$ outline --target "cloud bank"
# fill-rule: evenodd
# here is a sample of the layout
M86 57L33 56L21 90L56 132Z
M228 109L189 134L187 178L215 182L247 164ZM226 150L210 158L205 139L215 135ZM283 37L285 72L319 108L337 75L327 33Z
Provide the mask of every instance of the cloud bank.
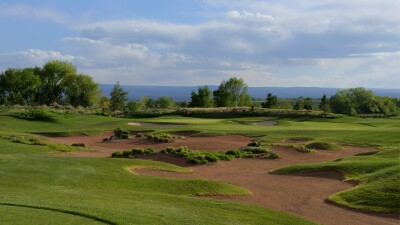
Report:
M41 16L37 13L30 16L40 19L53 21L70 30L74 35L60 38L60 49L52 50L31 49L12 52L0 55L0 68L23 66L41 65L48 60L54 59L70 61L77 65L80 70L91 75L100 83L114 83L118 80L125 84L146 85L184 85L217 84L222 80L234 76L242 77L251 86L308 86L331 87L352 87L357 86L391 88L397 88L400 81L400 16L396 9L400 9L400 2L385 0L360 0L350 1L336 0L314 1L256 1L242 0L233 2L224 0L210 1L204 0L199 3L205 10L202 21L194 23L160 21L149 18L104 19L77 23L72 16L57 16L57 11L47 11ZM4 8L0 11L6 12L9 17L30 17L24 11L24 7ZM34 12L43 12L39 7Z

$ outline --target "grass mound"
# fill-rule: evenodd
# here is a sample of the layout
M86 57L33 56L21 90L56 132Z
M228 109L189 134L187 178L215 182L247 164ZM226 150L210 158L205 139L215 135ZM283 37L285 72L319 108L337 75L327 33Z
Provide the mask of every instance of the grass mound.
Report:
M400 213L400 166L399 161L400 153L400 149L387 149L372 155L361 155L349 157L338 160L328 162L308 164L300 164L282 168L272 171L275 173L291 173L312 171L325 170L336 170L345 174L347 180L353 180L361 183L360 185L352 189L340 192L328 197L328 200L348 207L373 212Z
M175 148L173 147L168 147L160 152L162 153L179 157L186 158L189 163L198 164L203 164L214 163L220 160L230 160L234 158L234 156L226 154L222 152L214 152L195 150L190 150L188 147L184 146L183 146Z
M62 152L71 152L88 150L90 148L86 147L78 146L65 145L67 144L50 143L44 142L36 138L20 135L0 135L0 139L1 139L15 143L23 144L28 145L34 145L45 146L49 147L54 150Z
M336 144L327 142L312 142L305 144L305 147L309 149L324 150L341 150L342 148L342 147Z
M32 121L51 121L55 120L56 116L55 114L50 111L42 109L34 108L30 108L25 111L17 112L10 115L16 118Z

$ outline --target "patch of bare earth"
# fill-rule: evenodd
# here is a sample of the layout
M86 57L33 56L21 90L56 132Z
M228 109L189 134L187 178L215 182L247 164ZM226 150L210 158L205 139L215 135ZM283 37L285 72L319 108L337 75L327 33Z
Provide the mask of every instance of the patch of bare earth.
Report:
M398 215L381 215L359 212L324 202L327 197L338 192L352 188L356 184L348 182L342 182L343 178L340 173L333 171L323 171L290 175L281 175L268 173L273 169L293 164L317 162L332 160L364 152L376 150L375 148L369 147L345 146L345 150L337 151L319 151L313 154L301 153L292 148L276 146L271 148L282 157L274 160L250 159L237 159L230 161L221 161L215 164L208 165L192 166L181 159L159 154L152 156L147 156L146 159L162 161L183 166L190 166L194 173L177 173L146 169L139 169L134 172L144 175L153 176L163 176L181 178L196 178L207 179L229 183L244 187L251 191L252 195L231 197L220 196L216 198L225 200L252 204L287 212L319 223L330 225L337 224L341 225L362 224L380 225L399 224ZM95 137L84 136L61 138L51 138L55 142L70 144L78 142L82 142L91 147L95 152L68 153L75 156L108 157L114 150L128 149L134 147L151 147L155 149L161 149L167 146L178 146L185 145L192 149L199 149L216 151L242 147L252 140L251 138L237 135L210 137L187 137L171 143L158 143L148 140L137 140L137 139L118 141L111 143L101 143L102 138L110 136L110 133Z

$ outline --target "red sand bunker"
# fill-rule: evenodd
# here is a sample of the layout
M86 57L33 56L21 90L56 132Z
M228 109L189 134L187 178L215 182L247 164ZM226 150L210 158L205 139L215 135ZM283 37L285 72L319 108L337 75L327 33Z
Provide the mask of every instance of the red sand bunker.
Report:
M354 183L344 182L340 173L332 171L324 171L291 175L282 175L270 174L269 171L276 168L298 163L318 162L336 159L363 152L371 151L377 149L366 147L354 147L346 146L346 150L338 151L319 151L313 154L301 153L291 148L285 147L272 147L282 158L273 160L251 159L238 159L230 161L221 161L215 164L208 165L192 166L186 164L184 160L168 156L157 154L153 156L147 156L146 159L162 161L182 166L190 166L194 173L176 173L145 169L134 171L142 175L155 176L164 176L180 178L201 178L230 183L247 188L253 194L246 196L228 197L220 196L215 198L252 204L287 212L316 222L330 225L339 224L347 225L354 224L377 224L382 225L399 224L398 215L381 215L359 212L324 202L327 197L338 192L354 187ZM100 142L103 138L111 136L111 132L102 135L93 137L83 136L53 138L49 139L53 142L69 144L76 143L83 143L91 147L92 151L68 153L69 156L108 157L113 151L130 149L134 147L151 147L158 150L170 146L187 146L192 149L218 151L232 149L245 146L253 139L248 137L236 135L209 137L195 137L187 136L183 139L179 139L171 143L159 143L149 140L132 139L128 140L121 140L109 143Z

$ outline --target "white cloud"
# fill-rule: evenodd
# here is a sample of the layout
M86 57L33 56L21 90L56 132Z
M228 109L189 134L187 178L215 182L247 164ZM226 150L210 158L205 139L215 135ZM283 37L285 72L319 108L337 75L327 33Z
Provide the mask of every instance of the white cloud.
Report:
M10 67L26 67L41 66L47 62L51 60L56 60L67 61L81 64L85 61L82 57L78 57L70 55L63 55L62 53L55 51L45 51L37 49L27 49L29 50L9 53L8 54L0 55L0 68L3 70Z
M207 17L204 21L193 23L176 23L146 19L129 18L121 20L109 20L74 23L74 19L48 8L29 8L22 6L14 6L0 7L0 15L49 20L59 23L73 30L77 34L62 39L62 50L48 51L31 49L0 56L0 65L9 67L17 64L21 66L43 65L47 60L55 59L66 60L76 63L83 71L95 77L98 82L113 83L117 80L127 84L191 85L200 84L216 84L230 76L240 76L251 86L303 86L346 87L357 86L398 88L396 84L400 82L399 68L400 46L400 1L386 0L326 0L316 1L312 0L298 1L294 0L276 1L240 0L236 1L218 0L203 0L204 7L215 9L220 14Z

